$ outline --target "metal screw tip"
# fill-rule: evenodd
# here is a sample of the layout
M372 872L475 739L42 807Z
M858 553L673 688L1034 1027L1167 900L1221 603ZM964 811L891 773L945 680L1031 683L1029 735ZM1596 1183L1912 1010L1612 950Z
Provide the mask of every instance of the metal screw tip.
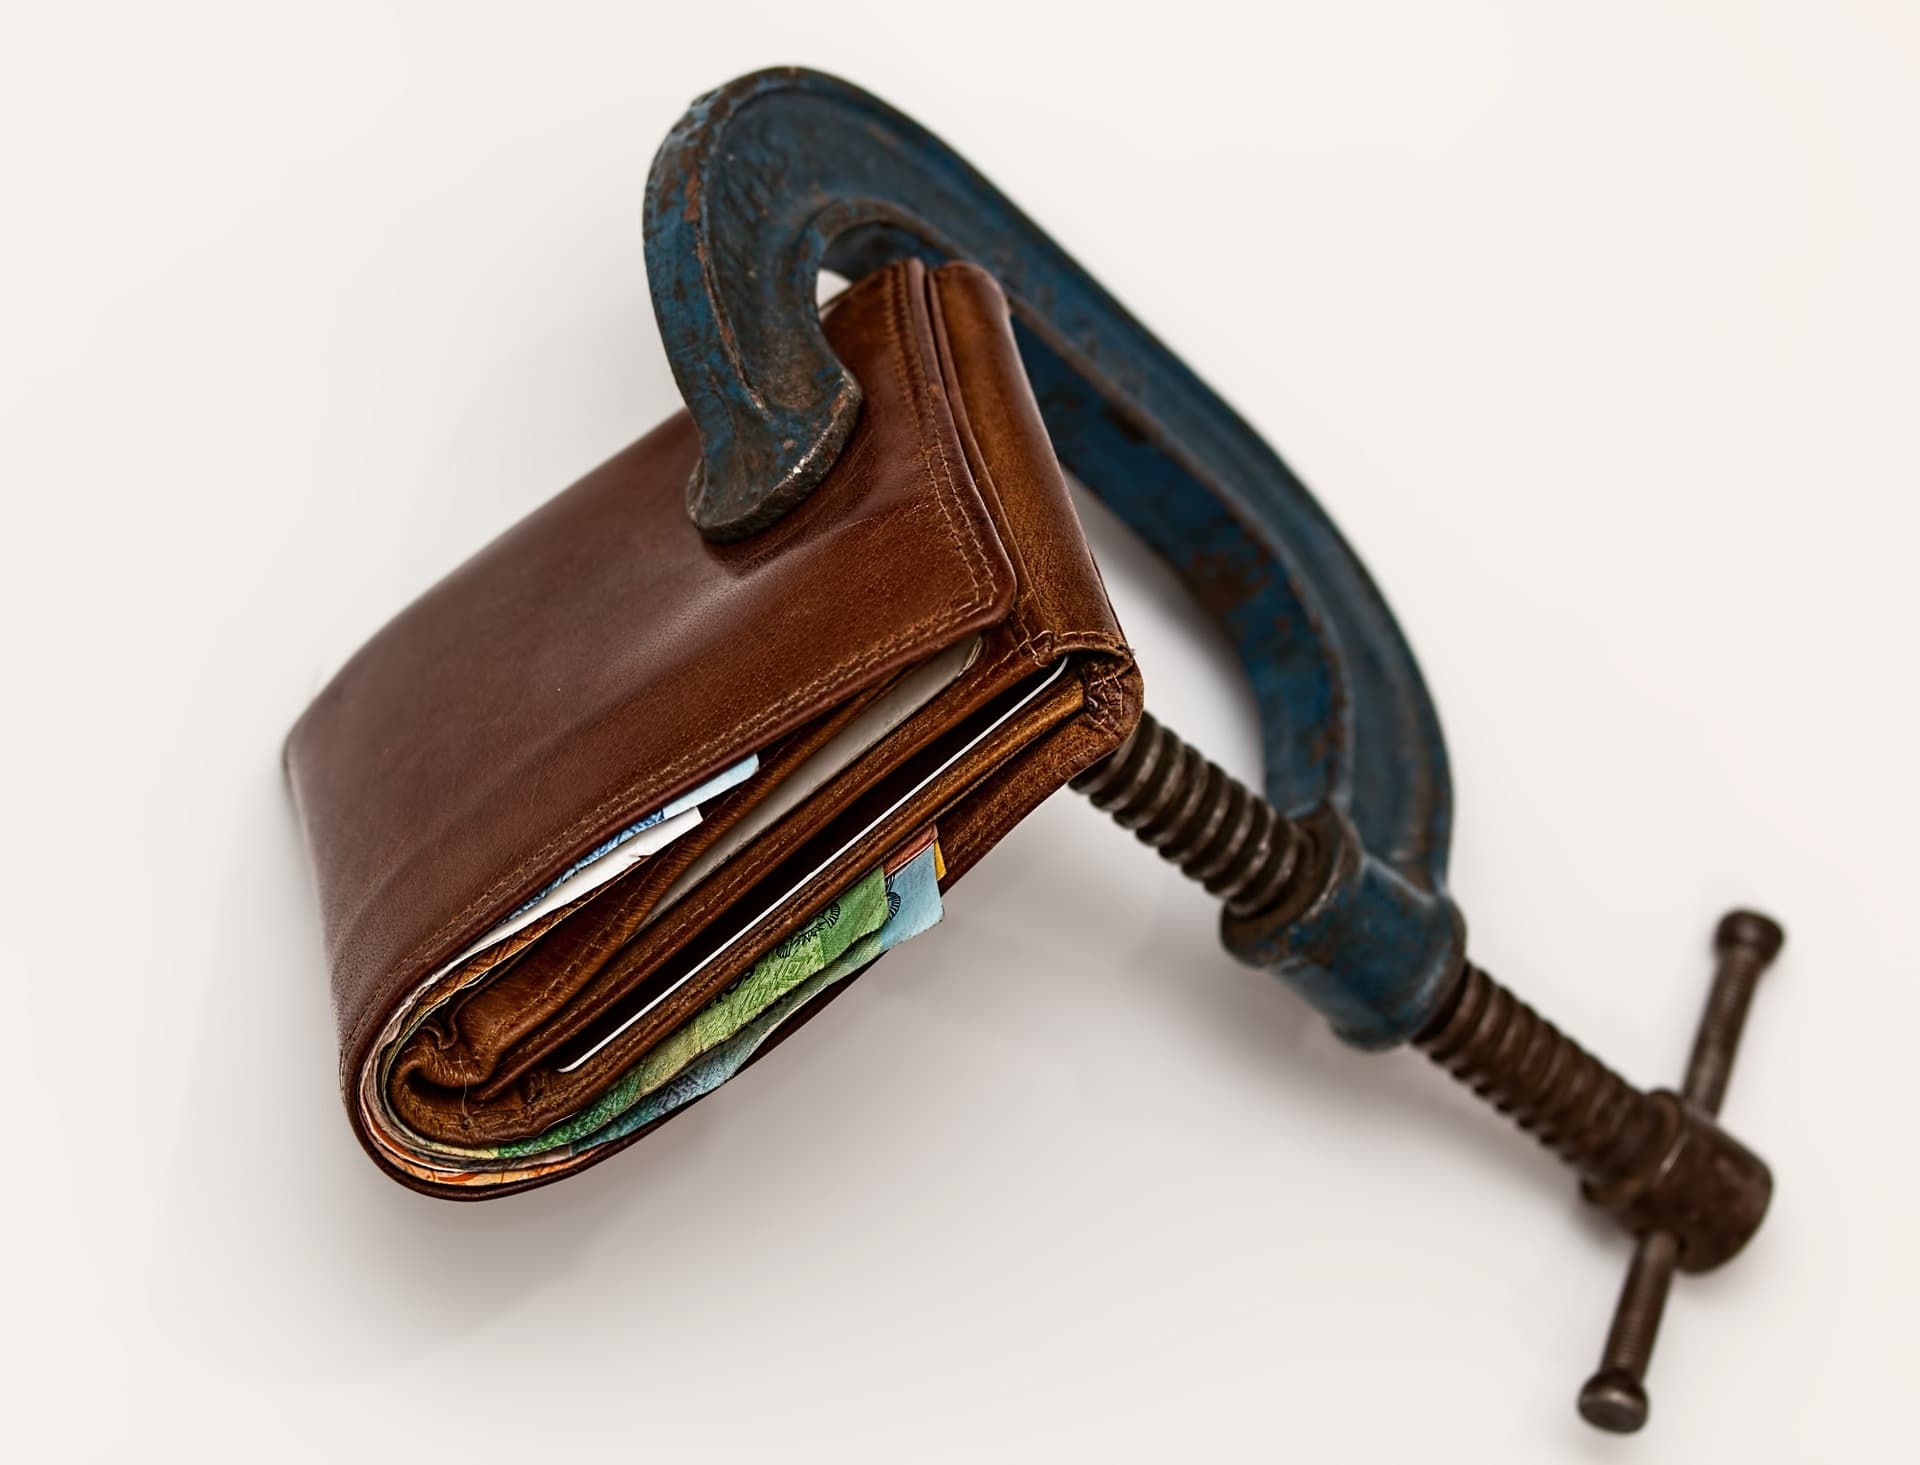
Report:
M1582 1387L1578 1402L1579 1412L1591 1425L1606 1431L1621 1434L1635 1433L1645 1424L1649 1413L1649 1401L1641 1382L1626 1370L1609 1367L1598 1372Z
M1736 946L1753 949L1764 961L1771 961L1784 944L1785 934L1780 925L1765 915L1749 910L1735 910L1722 917L1715 934L1715 950L1721 952Z

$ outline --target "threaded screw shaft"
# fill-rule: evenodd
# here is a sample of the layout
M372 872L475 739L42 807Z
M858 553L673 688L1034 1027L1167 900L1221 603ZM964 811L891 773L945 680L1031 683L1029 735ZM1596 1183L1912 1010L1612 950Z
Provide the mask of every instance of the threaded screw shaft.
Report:
M1657 1102L1620 1077L1484 972L1468 963L1447 1002L1413 1041L1447 1071L1539 1139L1594 1184L1605 1185L1633 1171L1661 1141L1662 1117ZM1071 786L1223 901L1235 917L1257 917L1280 906L1305 861L1309 838L1299 826L1152 717L1144 713L1132 735L1112 755L1074 779Z
M1278 905L1298 864L1304 837L1291 821L1148 714L1143 714L1134 732L1115 753L1074 779L1071 786L1225 903L1234 916L1251 916Z
M1468 963L1452 999L1412 1041L1435 1062L1590 1179L1603 1184L1628 1172L1658 1138L1663 1125L1658 1105L1479 968Z

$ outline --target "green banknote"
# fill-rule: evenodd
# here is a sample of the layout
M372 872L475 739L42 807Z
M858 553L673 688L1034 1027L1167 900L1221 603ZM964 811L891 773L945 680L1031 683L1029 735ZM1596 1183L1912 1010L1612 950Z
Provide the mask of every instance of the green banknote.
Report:
M574 1143L603 1129L710 1050L724 1044L752 1020L810 978L836 965L849 949L885 925L894 906L885 869L877 867L757 961L749 971L651 1049L592 1105L531 1139L486 1148L482 1154L504 1158L528 1156Z
M635 1105L602 1130L572 1145L571 1152L577 1154L624 1136L707 1093L732 1078L775 1031L819 993L859 971L891 947L924 932L940 920L942 912L938 883L939 852L931 845L887 878L888 917L882 926L849 945L839 957L771 1003L727 1041L712 1048L659 1087L642 1096Z

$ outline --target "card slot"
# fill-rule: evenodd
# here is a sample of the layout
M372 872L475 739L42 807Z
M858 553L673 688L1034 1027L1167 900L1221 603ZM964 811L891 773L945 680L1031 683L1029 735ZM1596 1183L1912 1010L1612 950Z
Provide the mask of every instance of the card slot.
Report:
M501 1067L502 1055L563 1011L606 965L611 955L715 870L754 844L761 832L951 686L978 659L980 639L951 646L886 683L855 696L759 756L760 767L739 790L701 805L708 817L692 831L608 884L606 900L579 906L580 916L520 962L515 976L492 972L464 997L459 1021L440 1014L420 1034L430 1048L415 1047L402 1058L405 1073L445 1087L459 1086L462 1108L510 1085L525 1065Z
M488 1073L463 1086L456 1096L459 1111L449 1122L471 1125L471 1107L507 1094L550 1058L551 1054L624 997L632 984L674 957L706 927L720 920L746 889L791 854L827 821L836 819L862 790L888 777L906 759L1032 677L1031 661L996 656L988 665L951 681L805 800L734 853L730 860L689 892L651 930L643 917L617 960L604 961L584 982L573 984L566 1004L549 1004L550 1015L512 1054L497 1058ZM770 780L760 785L771 803L776 784Z
M682 954L692 960L686 971L653 973L599 1022L553 1054L557 1071L571 1074L600 1053L716 959L762 923L778 933L809 918L848 883L883 858L906 833L925 824L940 807L1059 718L1069 716L1081 705L1076 689L1026 720L1016 716L1029 708L1065 668L1064 662L1034 685L918 751L881 782L865 788L844 811L738 902L736 908L751 915L715 945L711 929ZM690 996L668 1013L663 1029L672 1030L681 1012L696 1011L701 1001ZM760 930L749 947L767 950L779 937ZM697 989L720 990L707 981Z
M776 858L733 867L686 899L670 921L646 931L595 976L595 1001L578 1001L529 1040L485 1089L454 1096L459 1105L418 1106L396 1091L396 1105L419 1131L455 1143L504 1142L534 1135L592 1102L653 1044L746 972L759 957L885 856L888 850L1037 738L1079 712L1085 697L1078 677L1062 674L1056 682L1030 676L956 726L950 710L931 706L871 752L892 765L877 776L864 759L755 844L777 850ZM828 816L814 805L823 795L837 807Z
M509 937L497 966L428 1017L397 1053L388 1086L403 1121L438 1128L429 1113L441 1104L440 1093L452 1093L463 1104L485 1094L513 1049L558 1014L648 919L661 896L693 861L745 817L779 780L830 740L880 692L871 688L763 754L761 771L707 807L701 824L666 849L647 858L538 929L530 939ZM423 1006L433 1006L434 993L423 994Z

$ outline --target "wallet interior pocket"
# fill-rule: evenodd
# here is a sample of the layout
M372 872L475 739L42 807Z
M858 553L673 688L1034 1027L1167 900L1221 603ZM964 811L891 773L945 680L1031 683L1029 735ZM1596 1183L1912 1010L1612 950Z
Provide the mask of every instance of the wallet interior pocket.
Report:
M861 710L842 708L766 755L759 775L722 797L722 811L668 861L642 864L502 956L498 966L434 1005L386 1055L368 1118L389 1146L473 1180L524 1174L525 1157L459 1156L457 1150L518 1149L593 1108L656 1046L747 974L766 953L999 766L1082 709L1085 694L1069 658L1017 679L993 696L1008 671L949 688L745 845L728 853L718 847L789 779L804 784L808 758L816 758ZM717 852L725 856L687 889L674 891ZM648 920L673 893L664 916Z

